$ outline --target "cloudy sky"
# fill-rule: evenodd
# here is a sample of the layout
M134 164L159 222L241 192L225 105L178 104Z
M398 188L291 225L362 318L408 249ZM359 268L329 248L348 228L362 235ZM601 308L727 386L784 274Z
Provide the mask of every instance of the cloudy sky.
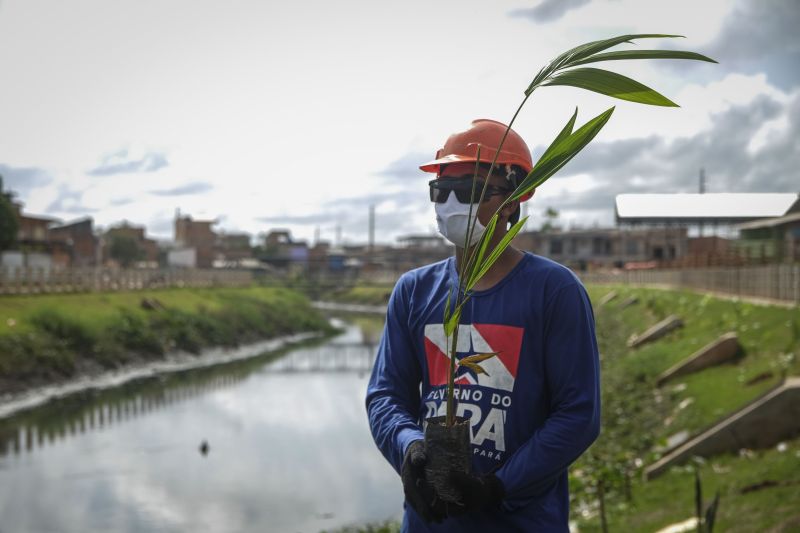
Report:
M639 41L639 48L677 48L700 52L719 60L719 64L680 61L618 62L597 65L635 78L682 105L678 108L654 108L563 87L548 87L534 93L514 126L538 156L578 105L581 124L614 104L617 111L595 142L538 191L528 208L531 228L537 227L547 206L560 211L564 225L607 225L613 223L613 197L620 192L696 192L700 167L706 168L708 192L800 192L800 7L795 0L689 1L597 0L407 1L390 3L361 0L287 2L178 0L0 0L0 172L30 213L70 220L89 215L102 227L123 220L145 225L152 236L170 238L176 208L197 218L216 218L219 230L258 233L277 227L289 228L296 238L335 240L337 225L345 242L366 241L369 205L376 205L377 241L392 242L398 235L435 231L433 210L427 199L427 176L416 167L431 158L451 132L464 129L475 117L509 121L533 75L553 56L579 43L626 33L674 33L687 38Z

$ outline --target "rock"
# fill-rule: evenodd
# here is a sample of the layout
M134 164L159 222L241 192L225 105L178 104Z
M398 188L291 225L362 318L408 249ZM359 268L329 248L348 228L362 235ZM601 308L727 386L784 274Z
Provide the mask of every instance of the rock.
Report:
M164 310L165 306L156 298L143 298L140 303L141 307L146 310Z
M694 373L709 367L721 364L729 361L733 359L742 351L736 333L730 332L721 336L716 340L702 348L690 356L664 372L657 379L656 386L660 386L674 378Z
M674 465L683 463L695 456L708 457L718 454L738 451L741 455L754 453L750 449L767 448L800 434L800 377L790 377L782 384L756 399L746 406L724 418L708 429L688 440L645 469L645 478L653 479Z
M697 531L698 521L696 517L693 517L688 519L681 522L672 524L668 526L657 531L656 533L680 533L693 532Z
M668 437L666 444L667 449L671 449L687 441L689 437L689 431L683 430L679 432Z
M617 297L617 293L616 291L612 291L601 297L603 298L599 301L598 306L602 306L605 305Z
M648 329L640 335L633 335L628 342L628 348L634 348L646 343L654 341L662 337L672 331L683 326L683 323L681 319L675 315L671 315Z
M687 398L683 400L682 400L677 407L677 411L680 411L685 409L693 403L694 403L694 398Z

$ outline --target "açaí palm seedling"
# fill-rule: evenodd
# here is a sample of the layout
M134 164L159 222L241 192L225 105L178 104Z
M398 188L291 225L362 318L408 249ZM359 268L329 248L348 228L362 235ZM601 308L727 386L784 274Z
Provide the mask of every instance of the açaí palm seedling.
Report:
M448 349L449 362L445 416L427 419L425 436L426 444L431 450L426 474L444 500L456 501L459 497L449 488L448 477L450 469L470 471L468 420L457 418L455 384L457 371L462 368L474 373L480 383L480 375L487 373L480 363L496 356L496 352L472 354L458 359L456 354L462 308L472 297L474 287L492 267L527 221L526 217L513 224L501 240L492 246L499 213L506 205L526 196L559 171L593 139L608 121L614 111L613 106L574 131L578 108L526 176L493 214L477 244L470 248L477 218L477 208L475 212L471 203L468 217L469 223L459 265L457 283L449 291L444 310L443 326ZM586 43L562 53L540 70L526 89L522 100L507 127L498 147L492 149L494 153L477 205L483 202L491 176L508 133L522 108L535 90L545 86L571 86L633 102L658 106L679 107L675 103L649 87L620 74L583 65L605 61L632 59L685 59L717 62L695 52L668 50L629 50L607 51L611 48L637 39L683 37L677 35L655 34L632 34ZM481 160L479 145L472 185L474 194Z

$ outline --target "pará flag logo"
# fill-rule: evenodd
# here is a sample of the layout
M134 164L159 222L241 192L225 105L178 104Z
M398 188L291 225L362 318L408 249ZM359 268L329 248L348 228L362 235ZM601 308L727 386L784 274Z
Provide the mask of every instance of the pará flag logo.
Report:
M456 361L456 383L463 385L476 385L512 392L516 379L523 333L523 328L503 325L481 324L459 326L457 345L457 359L479 353L498 352L497 356L485 360L479 363L486 373L476 373L466 367L460 367ZM425 328L425 337L424 341L430 384L433 387L446 384L449 365L447 342L442 324L427 324Z

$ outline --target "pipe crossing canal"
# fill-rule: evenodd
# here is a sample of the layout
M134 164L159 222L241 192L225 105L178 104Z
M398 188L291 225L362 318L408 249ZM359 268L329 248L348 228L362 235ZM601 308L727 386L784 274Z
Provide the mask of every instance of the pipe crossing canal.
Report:
M269 367L272 372L370 372L373 366L378 345L369 343L340 343L336 344L329 344L317 350L309 350L291 353L277 361Z

